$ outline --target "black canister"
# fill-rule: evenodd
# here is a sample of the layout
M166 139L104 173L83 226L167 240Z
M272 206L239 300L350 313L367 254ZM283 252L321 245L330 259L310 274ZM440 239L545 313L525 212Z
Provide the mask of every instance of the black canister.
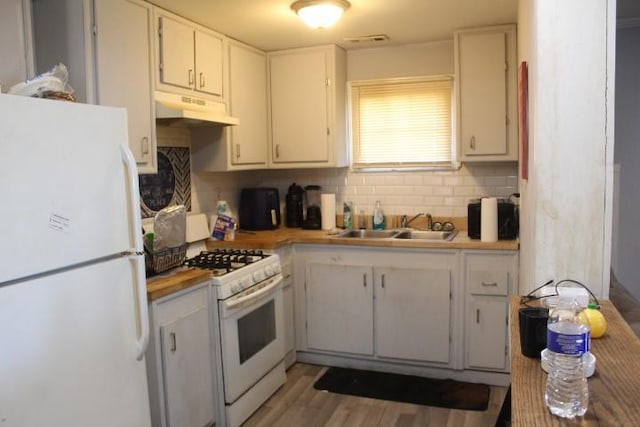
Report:
M292 228L301 227L303 220L303 199L304 189L294 182L289 188L286 197L286 226Z

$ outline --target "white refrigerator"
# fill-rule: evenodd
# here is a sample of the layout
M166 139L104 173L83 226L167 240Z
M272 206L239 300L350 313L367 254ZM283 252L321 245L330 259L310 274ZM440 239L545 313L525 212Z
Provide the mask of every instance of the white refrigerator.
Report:
M150 418L144 357L149 331L136 164L128 148L126 112L122 109L0 94L0 245L0 425L4 427L50 426L149 426Z

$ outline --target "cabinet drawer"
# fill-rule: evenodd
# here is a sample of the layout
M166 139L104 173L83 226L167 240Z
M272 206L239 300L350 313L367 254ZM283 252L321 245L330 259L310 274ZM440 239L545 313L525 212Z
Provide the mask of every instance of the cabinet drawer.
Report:
M508 295L516 289L517 283L517 253L503 252L488 253L484 252L468 251L463 254L466 292L475 295L489 295L504 296Z
M474 270L468 270L467 281L468 290L473 294L490 295L508 295L509 273L505 270L501 271L491 270Z

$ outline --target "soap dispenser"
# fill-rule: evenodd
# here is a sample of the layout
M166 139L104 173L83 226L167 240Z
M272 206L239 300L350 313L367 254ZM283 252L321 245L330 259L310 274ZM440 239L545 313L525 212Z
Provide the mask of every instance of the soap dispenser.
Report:
M381 202L378 200L375 204L372 221L373 227L371 227L375 230L385 230L385 222L386 222L385 218L384 213L381 206Z

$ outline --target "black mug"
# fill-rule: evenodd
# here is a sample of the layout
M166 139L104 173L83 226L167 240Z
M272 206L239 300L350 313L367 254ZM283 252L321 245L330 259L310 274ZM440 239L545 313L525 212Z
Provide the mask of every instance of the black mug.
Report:
M527 307L519 309L519 321L520 341L522 354L528 357L540 359L541 355L541 351L546 348L547 325L548 317L548 309L537 307Z

